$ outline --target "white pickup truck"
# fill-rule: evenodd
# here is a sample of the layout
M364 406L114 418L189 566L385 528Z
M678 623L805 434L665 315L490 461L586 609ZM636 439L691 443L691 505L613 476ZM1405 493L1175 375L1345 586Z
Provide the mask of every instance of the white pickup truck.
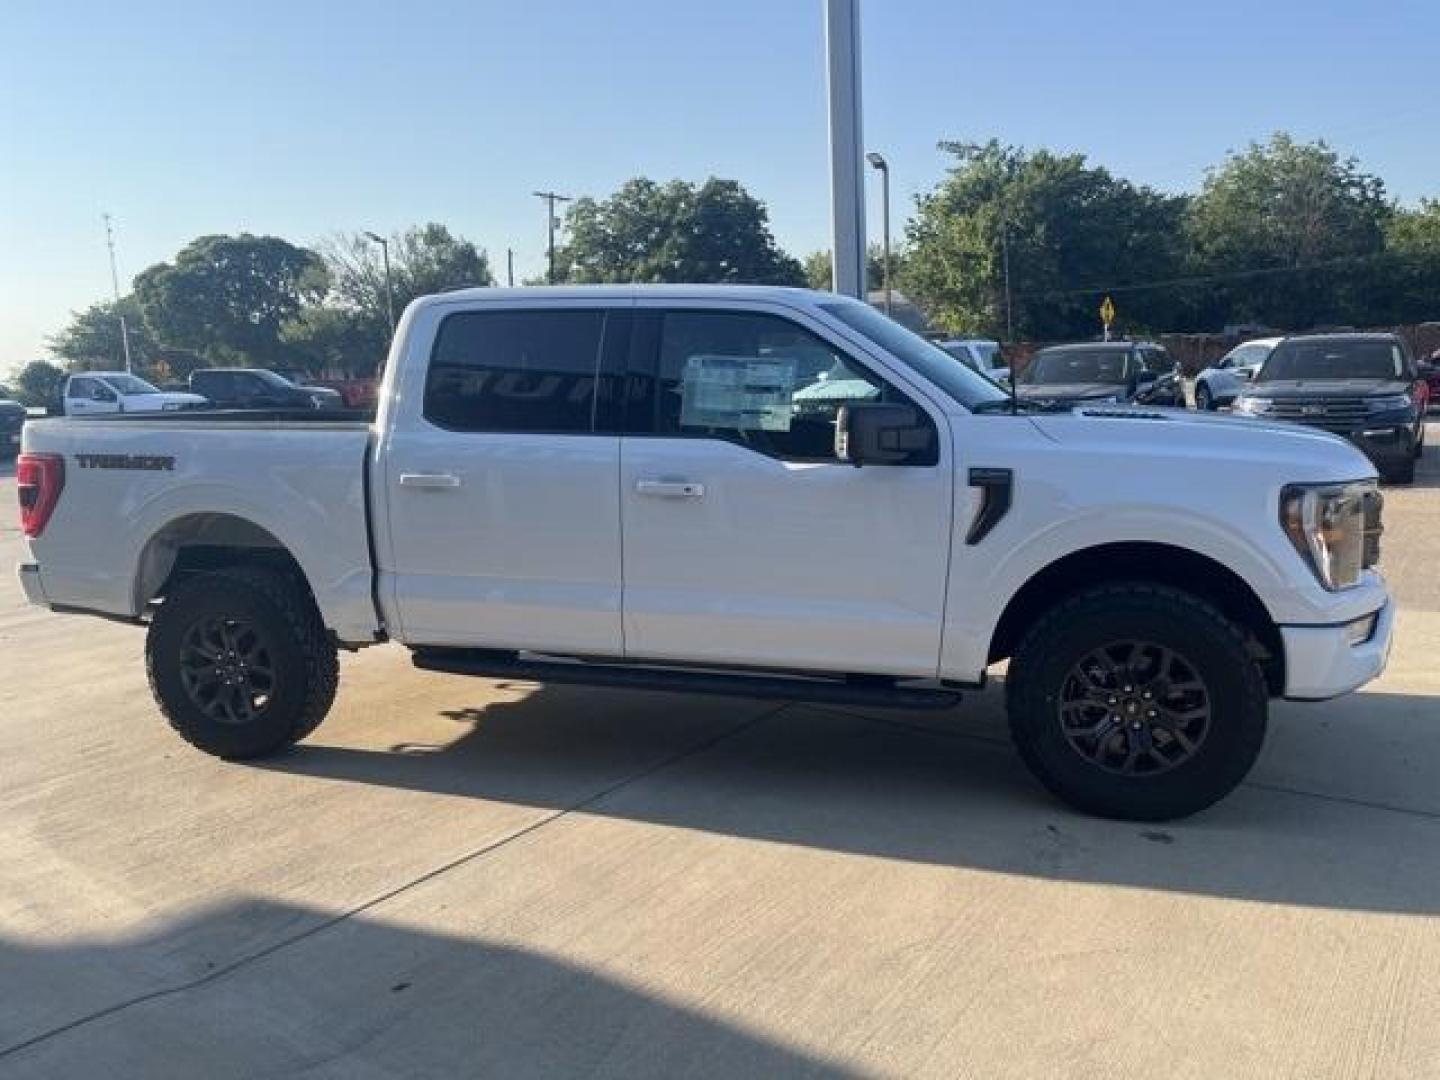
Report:
M1395 610L1377 570L1380 501L1371 464L1353 447L1318 431L1193 414L1112 407L1033 415L941 350L857 301L795 289L674 286L459 291L411 303L392 345L375 423L339 422L321 413L186 413L43 420L26 425L17 479L27 551L18 574L33 603L147 624L146 663L158 706L188 742L230 760L270 754L310 734L328 712L338 684L337 649L399 641L423 668L464 674L882 706L950 707L1002 660L1012 733L1022 758L1053 793L1088 812L1150 821L1189 814L1219 799L1244 777L1263 743L1269 698L1325 699L1354 690L1384 669Z

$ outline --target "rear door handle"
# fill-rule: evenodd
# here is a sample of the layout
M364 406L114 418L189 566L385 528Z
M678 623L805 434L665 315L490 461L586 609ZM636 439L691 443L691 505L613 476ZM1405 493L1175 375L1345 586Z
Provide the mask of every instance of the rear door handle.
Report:
M678 499L698 499L704 497L705 489L703 484L688 481L649 479L641 479L636 482L635 489L638 495L650 497Z
M461 486L461 481L459 477L453 474L423 473L400 473L399 482L401 486L423 489L454 489Z

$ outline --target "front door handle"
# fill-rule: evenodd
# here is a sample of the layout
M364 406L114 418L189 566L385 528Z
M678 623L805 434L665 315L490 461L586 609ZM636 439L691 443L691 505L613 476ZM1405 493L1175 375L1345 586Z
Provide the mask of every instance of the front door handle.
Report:
M454 489L461 486L461 481L459 477L453 474L423 473L400 473L399 482L401 486L423 489L443 490Z
M705 489L703 484L687 481L675 480L641 479L636 482L635 489L640 496L677 499L698 499L704 497Z

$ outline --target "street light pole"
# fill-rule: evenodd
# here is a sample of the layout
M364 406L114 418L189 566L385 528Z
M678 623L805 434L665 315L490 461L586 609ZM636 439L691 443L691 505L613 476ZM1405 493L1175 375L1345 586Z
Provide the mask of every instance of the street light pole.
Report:
M105 212L102 216L105 226L106 240L109 253L109 262L112 279L112 287L121 334L125 371L132 372L132 363L126 319L119 307L121 300L118 285L118 278L111 216Z
M833 285L835 292L863 299L865 294L865 222L863 197L864 162L862 156L861 77L859 50L859 0L824 0L831 176Z
M880 173L882 182L882 242L883 264L884 310L887 316L891 315L893 310L892 301L893 296L892 283L890 226L890 172L887 160L880 153L872 152L866 154L866 161Z
M1009 242L1009 220L1002 221L1002 247L1007 333L1007 343L1014 343L1012 297L1010 271Z
M557 221L555 214L555 206L557 202L566 202L573 201L572 197L560 195L552 191L537 191L532 193L546 202L547 206L547 284L554 284L555 278L555 228Z
M390 333L393 340L395 334L396 324L393 301L393 293L391 267L388 252L388 240L374 232L366 231L364 235L372 241L381 246L384 271L387 311Z

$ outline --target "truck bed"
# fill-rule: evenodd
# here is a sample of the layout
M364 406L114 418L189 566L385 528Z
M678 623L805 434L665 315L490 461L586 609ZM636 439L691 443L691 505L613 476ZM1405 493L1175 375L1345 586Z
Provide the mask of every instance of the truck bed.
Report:
M181 529L259 528L295 557L310 584L327 625L344 641L372 641L380 627L373 600L366 475L371 426L360 414L297 410L264 413L203 410L30 421L24 431L22 451L63 455L65 466L64 490L44 533L29 542L42 574L40 583L47 603L130 618L141 613L173 560L166 541Z

